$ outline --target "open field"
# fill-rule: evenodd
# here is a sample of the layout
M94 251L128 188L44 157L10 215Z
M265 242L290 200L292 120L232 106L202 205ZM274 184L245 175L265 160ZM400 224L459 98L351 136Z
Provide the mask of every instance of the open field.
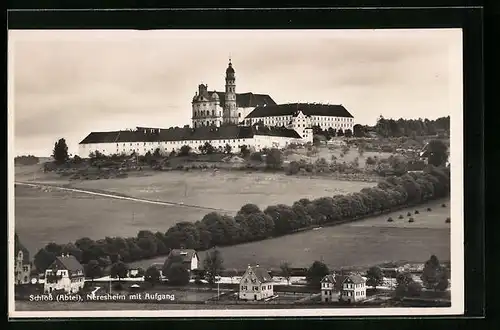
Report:
M241 206L247 203L253 203L264 209L267 205L284 204L290 205L302 198L315 198L360 191L363 187L371 187L375 183L339 181L318 178L285 176L280 173L274 173L217 172L206 171L180 172L161 172L147 177L131 177L123 179L82 181L71 183L72 187L84 189L96 189L120 193L133 197L189 204L228 210L239 210Z
M434 253L441 261L450 260L450 224L445 224L446 212L447 208L441 211L443 217L433 215L425 210L428 206L437 208L442 202L449 204L449 200L438 201L407 210L400 211L351 223L317 229L267 240L220 248L226 268L236 268L243 269L249 264L258 263L266 268L279 269L280 264L284 261L291 263L292 267L309 267L314 260L322 260L331 268L336 268L357 266L361 267L401 260L423 262ZM407 223L408 216L403 220L397 220L397 216L416 209L422 210L420 215L412 215L415 219L415 223ZM165 257L131 263L133 267L148 267L151 263L164 261ZM396 220L392 223L385 222L390 215ZM199 252L200 258L204 258L204 252Z
M176 222L200 220L208 211L171 206L156 205L98 197L77 193L72 193L54 190L45 192L34 188L17 186L15 204L15 227L24 245L34 255L37 251L48 243L53 242L62 244L74 241L79 238L86 237L98 239L108 236L120 236L125 237L134 236L141 230L145 229L164 232Z
M308 162L314 162L318 159L323 158L328 162L332 161L332 156L335 156L337 158L337 162L344 162L348 163L353 161L358 157L359 167L364 168L366 164L366 159L369 157L373 158L377 157L380 159L389 158L392 154L392 153L385 152L365 151L362 156L360 156L357 149L352 147L343 157L341 155L343 150L339 147L333 148L321 147L317 149L318 153L312 156L307 156L307 150L302 148L291 151L285 156L285 160L290 161L297 161L304 160Z
M35 188L15 186L15 206L16 230L27 248L34 254L47 243L52 242L63 244L84 237L99 239L108 236L118 236L127 237L134 236L142 229L164 232L177 222L201 220L210 211L176 206L156 205L69 192L52 189L45 191ZM302 197L314 198L357 191L374 183L337 181L305 178L292 178L277 174L265 173L221 172L214 176L208 172L161 172L151 176L109 180L87 181L72 184L75 188L107 191L124 194L134 197L204 206L237 211L245 203L254 203L263 208L280 203L291 204ZM66 184L64 181L46 181L50 183ZM32 169L21 173L32 173Z

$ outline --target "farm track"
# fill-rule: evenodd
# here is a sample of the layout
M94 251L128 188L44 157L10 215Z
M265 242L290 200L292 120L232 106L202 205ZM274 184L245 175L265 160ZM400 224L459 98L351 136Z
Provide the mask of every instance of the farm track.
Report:
M236 212L233 210L229 210L214 208L206 207L198 205L193 205L181 203L172 202L164 201L158 201L140 198L131 197L123 194L113 193L71 188L50 184L35 182L24 182L16 181L15 184L39 188L44 188L42 187L57 189L59 190L85 194L109 198L124 200L149 204L150 204L181 207L188 208L198 209L210 211L231 212Z

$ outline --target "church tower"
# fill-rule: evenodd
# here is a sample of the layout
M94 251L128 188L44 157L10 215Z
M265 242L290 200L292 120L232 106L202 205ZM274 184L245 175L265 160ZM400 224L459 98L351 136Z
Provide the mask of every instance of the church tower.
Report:
M235 86L236 88L235 79L235 72L232 66L231 59L229 59L229 64L226 70L226 76L225 93L224 116L224 122L227 123L238 124L238 120L236 100L236 95Z

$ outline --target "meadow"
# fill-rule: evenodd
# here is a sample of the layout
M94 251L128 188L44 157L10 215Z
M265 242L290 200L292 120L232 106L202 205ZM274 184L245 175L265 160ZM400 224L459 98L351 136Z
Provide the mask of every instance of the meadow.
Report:
M177 171L156 173L149 176L137 177L130 177L123 179L83 181L74 181L68 186L81 189L94 189L119 193L138 198L187 204L220 209L238 211L243 204L253 203L264 209L267 205L285 204L290 205L302 198L314 199L320 197L359 191L363 188L374 186L372 182L358 182L340 181L311 177L299 177L285 176L281 173L265 173L261 172L247 173L243 171L232 172L194 171L185 172Z
M433 254L443 261L450 260L450 223L445 223L445 219L449 216L449 200L440 200L409 209L353 222L330 227L325 227L261 241L226 247L219 248L223 256L225 267L229 268L244 269L249 264L258 264L270 269L279 269L280 264L285 261L290 263L292 267L309 267L315 259L322 261L331 268L338 269L344 267L365 267L392 261L424 262ZM135 262L130 264L131 267L142 267L147 268L151 263L164 261L164 256L154 259ZM418 209L421 214L413 215L415 222L409 223L407 213ZM200 259L204 259L206 252L199 252ZM393 217L393 223L387 222L388 217ZM399 214L403 214L404 219L398 219ZM431 212L425 211L429 207L433 208ZM446 203L447 207L441 207L441 203Z

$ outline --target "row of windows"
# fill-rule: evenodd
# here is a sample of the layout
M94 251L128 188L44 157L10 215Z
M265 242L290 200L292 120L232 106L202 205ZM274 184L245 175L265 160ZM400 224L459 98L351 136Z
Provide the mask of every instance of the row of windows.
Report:
M364 287L364 284L358 284L346 283L345 285L344 283L344 288L350 289L355 288L360 288Z
M217 111L217 113L215 110L211 110L211 112L208 110L202 110L200 111L194 111L194 115L195 117L202 116L222 116L221 111Z
M266 290L266 289L270 290L272 286L270 285L265 285L261 287L261 290ZM248 290L248 286L241 286L241 290L243 291ZM254 286L252 287L253 291L257 291L259 290L259 286Z

